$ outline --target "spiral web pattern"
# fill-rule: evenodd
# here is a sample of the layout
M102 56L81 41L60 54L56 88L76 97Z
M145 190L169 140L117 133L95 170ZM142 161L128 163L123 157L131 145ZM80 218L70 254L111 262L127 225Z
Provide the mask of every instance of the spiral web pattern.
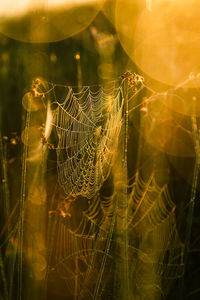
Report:
M87 208L82 210L76 206L72 207L72 215L76 214L76 218L64 220L58 219L54 224L52 228L57 228L57 233L52 240L51 255L51 265L48 276L56 276L65 283L67 293L71 293L77 295L79 299L104 299L103 294L108 292L112 279L113 274L117 274L118 281L123 280L119 265L126 262L126 258L121 256L120 252L125 246L125 242L116 236L117 232L113 225L117 223L117 218L120 217L120 211L117 204L119 195L117 187L111 196L107 197L100 196L99 193L88 203ZM183 260L183 249L179 241L179 237L176 228L174 211L175 206L171 199L167 185L160 187L156 184L154 172L149 176L148 180L144 180L138 171L135 176L134 184L129 187L130 191L128 194L128 222L127 227L122 228L121 234L126 231L128 235L128 263L130 271L129 278L132 288L138 295L149 294L150 299L155 299L162 282L163 288L167 290L168 286L174 279L182 276L184 267ZM148 246L151 240L151 247Z
M52 244L49 256L50 266L48 276L57 276L65 284L66 292L76 296L80 299L104 299L112 285L113 277L115 273L115 282L123 282L124 278L120 271L124 264L128 264L129 271L129 280L132 287L129 292L132 297L136 294L142 299L145 295L151 299L157 298L168 289L168 284L175 278L182 277L184 268L183 259L183 250L176 227L175 218L175 205L171 198L167 184L161 187L156 183L154 170L148 178L144 179L141 172L137 171L131 185L122 187L126 181L115 183L112 195L107 197L98 192L108 178L113 166L115 173L118 162L119 145L123 124L125 100L123 96L122 87L113 85L106 89L102 87L95 91L88 87L84 87L78 91L70 87L65 87L67 95L62 103L56 102L58 106L54 124L58 137L58 143L56 148L59 183L63 188L66 194L73 194L87 198L83 209L82 202L82 197L78 197L77 202L71 205L70 211L72 218L64 219L60 217L51 225L52 230L57 231L56 235L50 234ZM141 86L140 90L133 91L132 86L128 88L128 99L131 111L142 107L134 104L135 96L143 90L145 86ZM123 203L122 198L127 198L127 211L122 214ZM117 231L119 221L121 232ZM127 242L121 237L127 235ZM120 221L126 217L127 221ZM125 196L122 190L127 191Z
M127 295L122 292L127 289L125 270L128 265L129 299L160 299L167 294L168 289L173 280L182 276L184 272L183 245L180 240L176 225L175 206L167 184L158 184L156 180L158 176L155 164L151 162L148 175L145 168L139 168L133 172L127 173L123 170L124 162L131 166L130 156L123 160L126 154L124 144L130 141L129 135L133 128L130 121L125 135L125 114L129 115L136 111L144 115L143 119L148 124L149 119L155 115L155 119L160 120L153 109L162 94L154 93L142 84L137 90L132 86L124 88L123 83L114 82L105 87L94 88L85 86L80 89L48 83L40 83L35 95L41 95L43 99L51 100L56 105L55 114L51 121L56 133L56 140L50 150L56 150L59 183L58 192L55 196L50 193L47 203L48 210L56 212L54 216L49 215L48 222L46 284L49 291L55 287L60 287L59 295L65 299L127 299ZM63 194L67 195L74 194L77 199L68 205L69 215L60 214L56 206L62 207L63 199ZM145 88L148 92L149 98L138 103L138 97ZM18 230L16 226L12 236L18 241ZM50 137L46 136L46 148L51 145ZM126 148L131 152L136 145L132 143ZM125 111L126 100L130 110ZM146 126L149 133L153 131L150 126ZM43 146L45 142L45 136L42 136ZM52 173L48 179L55 179ZM20 244L16 253L21 251ZM8 249L12 246L8 243ZM143 160L143 151L141 155Z
M64 189L66 194L70 194L81 195L88 198L92 198L100 188L109 175L117 151L118 141L122 123L122 113L123 103L122 90L113 86L109 89L99 88L97 92L92 92L89 87L85 87L79 92L74 92L72 88L68 88L68 94L65 100L62 104L58 104L55 126L57 131L58 138L57 155L57 162L59 182Z

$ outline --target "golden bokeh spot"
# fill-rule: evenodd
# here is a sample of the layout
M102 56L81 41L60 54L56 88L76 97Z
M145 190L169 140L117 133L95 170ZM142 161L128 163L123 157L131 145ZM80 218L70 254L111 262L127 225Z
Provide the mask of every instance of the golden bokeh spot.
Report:
M116 10L116 21L117 29L120 41L123 47L127 53L140 69L151 77L168 85L175 86L188 79L190 72L196 73L200 71L200 67L197 63L200 57L200 41L199 16L200 10L199 1L182 0L170 1L172 0L160 1L152 1L150 9L136 1L132 3L128 0L122 2L118 0ZM189 81L187 87L194 87L194 83ZM195 82L195 86L200 86L200 82Z
M31 126L30 128L26 128L22 131L21 138L22 142L27 146L32 147L36 147L40 145L42 140L40 131L39 130L36 126Z
M30 0L20 0L18 1L10 0L1 2L0 19L0 32L9 37L20 41L27 42L40 43L53 42L65 39L78 33L85 29L92 21L96 16L103 4L103 0L77 0L79 1L71 0L50 0L46 1L42 0L38 1Z
M77 60L80 60L80 54L78 52L75 56L76 61Z
M33 92L29 92L25 94L22 100L22 104L24 109L29 112L32 112L37 111L43 108L43 106L42 99L40 95L34 95L34 93Z

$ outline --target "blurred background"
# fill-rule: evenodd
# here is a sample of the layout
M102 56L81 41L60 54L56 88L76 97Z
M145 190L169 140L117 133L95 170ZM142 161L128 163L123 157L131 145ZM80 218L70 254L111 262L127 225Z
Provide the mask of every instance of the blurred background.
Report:
M1 169L0 234L0 300L15 299L107 299L199 299L200 295L200 219L199 188L200 142L200 126L199 122L200 110L199 88L200 84L199 46L200 37L199 24L200 0L154 0L60 1L10 1L4 1L0 9L0 131ZM104 86L113 81L121 82L121 76L128 70L144 77L144 88L138 91L129 104L129 113L127 171L128 180L139 171L146 182L153 171L159 188L168 185L168 191L175 206L173 225L176 230L177 236L173 238L183 250L180 264L183 268L180 274L165 281L160 274L159 288L160 292L154 291L157 283L145 278L153 275L148 271L147 276L135 273L131 275L139 278L129 296L124 292L123 297L118 295L118 288L122 285L119 279L113 284L112 279L115 269L103 286L101 294L80 297L70 292L75 289L74 283L66 284L67 278L54 271L53 248L59 248L62 238L56 230L68 224L50 218L48 212L56 209L56 205L66 196L57 179L56 154L52 149L41 150L38 145L43 137L38 129L45 124L45 134L49 144L56 144L55 132L47 127L52 112L46 101L43 107L35 98L29 107L30 97L38 95L28 94L38 87L36 80L40 79L42 92L51 88L51 84L76 87L79 91L84 86ZM80 201L71 209L74 213L73 226L81 213L87 209L91 203L80 196ZM112 173L100 191L100 195L111 196L113 187ZM137 241L130 245L138 247L142 238L142 228L132 237ZM62 101L62 91L58 91L49 101ZM152 238L148 243L148 248L158 247L159 242ZM143 291L142 285L143 279L150 282ZM129 265L136 271L139 263L135 263ZM80 264L79 269L85 272L85 266ZM163 228L163 240L167 230ZM116 250L111 249L111 257ZM73 261L69 268L74 269ZM176 260L175 254L171 261ZM117 240L117 234L112 238Z

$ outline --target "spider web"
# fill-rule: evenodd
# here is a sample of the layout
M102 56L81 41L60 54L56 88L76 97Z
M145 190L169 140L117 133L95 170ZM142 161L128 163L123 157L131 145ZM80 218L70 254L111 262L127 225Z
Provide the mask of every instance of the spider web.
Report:
M125 160L120 161L123 155L124 143L128 140L126 136L122 138L122 134L125 123L125 100L122 86L114 84L106 89L101 87L95 92L89 87L83 87L79 92L70 87L66 87L67 95L62 103L57 102L54 126L58 136L58 144L56 148L59 183L63 188L66 194L75 194L78 198L76 203L72 204L70 211L73 218L65 219L59 216L55 220L51 220L49 239L50 244L48 277L50 282L52 277L60 278L68 293L76 296L80 299L104 299L108 293L112 293L109 299L126 298L128 293L130 298L137 296L143 298L156 299L165 293L168 288L170 281L183 275L183 248L177 232L175 218L175 205L171 198L167 185L160 186L156 183L154 170L147 180L143 179L142 172L137 171L131 185L127 185L126 172L121 174L124 178L114 174L123 170ZM101 189L111 174L113 173L114 189L111 196L106 196L101 193ZM134 98L146 87L142 85L139 90L135 91L128 86L127 100L130 104L134 104ZM128 270L124 265L128 265L129 271L128 275L129 287L125 282L126 276L122 273ZM142 104L131 106L130 112L138 108L141 109ZM130 289L123 294L123 287ZM155 102L155 95L152 95L151 101ZM81 197L87 197L86 201Z
M114 86L108 89L100 88L93 93L89 87L85 87L79 92L75 92L69 87L67 96L63 103L58 103L58 108L56 114L56 121L54 125L56 128L59 141L56 149L57 153L57 162L59 183L64 189L66 194L70 194L81 195L88 198L92 198L100 188L109 175L114 161L116 150L118 145L118 141L122 123L122 110L123 106L122 93L121 89Z
M176 227L174 211L175 207L174 203L171 201L167 186L161 188L156 184L153 172L148 180L144 181L139 173L137 172L133 186L129 186L130 192L128 195L128 224L120 233L117 229L117 221L120 216L120 207L118 207L119 190L116 188L111 196L107 197L103 197L98 193L92 200L87 203L87 208L82 210L76 206L71 209L72 217L75 213L78 217L65 220L61 218L54 220L50 227L56 231L56 235L50 234L52 249L49 253L49 258L50 264L48 277L54 276L62 280L67 292L77 295L79 299L104 299L103 295L108 293L113 277L115 282L119 282L123 285L123 276L120 270L126 262L126 258L123 254L123 249L127 246L122 237L124 233L128 233L128 265L130 270L129 279L131 286L128 294L133 295L139 294L142 298L142 293L147 293L151 299L155 299L155 296L162 287L161 281L165 281L167 288L171 280L182 276L183 272L183 248L180 242ZM117 296L119 287L115 286L112 291L114 300Z
M77 198L69 208L71 217L64 217L58 214L54 217L50 217L48 222L46 283L49 290L56 284L60 287L67 299L129 299L158 299L166 295L170 285L174 279L181 277L184 271L183 248L176 226L175 211L176 207L171 195L167 184L158 184L156 180L157 176L155 165L151 170L150 175L146 174L145 169L139 168L131 177L126 167L130 162L126 151L132 149L130 145L126 148L131 128L126 129L128 118L133 111L145 113L146 122L153 123L153 117L160 118L153 111L156 101L163 95L150 90L143 84L136 90L129 86L124 86L124 82L112 82L106 87L95 88L86 86L79 89L68 86L60 86L49 83L43 84L45 88L39 86L37 93L51 99L56 106L52 125L56 132L57 142L55 147L57 159L58 181L65 195L74 194ZM54 209L56 204L63 201L63 196L57 198L52 196L51 203L47 205L49 210ZM10 235L19 241L20 237L20 220ZM137 100L141 97L140 92L150 94L146 103ZM16 253L22 252L22 245L18 242ZM19 270L22 263L22 254L20 254ZM174 125L184 130L180 123ZM8 239L8 250L12 246ZM127 112L126 107L127 102L129 107ZM189 129L188 134L192 135Z

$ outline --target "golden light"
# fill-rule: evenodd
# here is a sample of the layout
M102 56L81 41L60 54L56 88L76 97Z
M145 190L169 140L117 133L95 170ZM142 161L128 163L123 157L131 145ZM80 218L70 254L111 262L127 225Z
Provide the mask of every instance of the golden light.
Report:
M174 1L170 0L144 1L132 1L126 0L124 1L118 0L116 8L116 24L119 38L123 47L132 60L136 63L139 68L151 77L168 85L174 86L186 80L191 72L197 74L200 70L200 66L198 63L200 56L200 31L199 24L200 2L196 0L178 0ZM193 82L189 82L187 86L193 86ZM200 81L195 83L195 86L200 85Z
M78 52L75 56L76 61L77 60L80 60L80 54Z
M104 0L47 0L39 0L35 1L31 0L21 0L17 1L11 0L1 2L0 13L0 32L7 36L20 41L29 42L53 42L67 38L76 34L83 30L90 24L97 14Z
M142 126L144 128L140 131L144 138L153 148L168 154L169 155L179 157L195 157L194 142L193 137L186 121L185 120L183 115L175 112L170 109L165 105L165 101L168 101L169 95L165 95L156 97L152 103L148 103L146 115L142 116Z

